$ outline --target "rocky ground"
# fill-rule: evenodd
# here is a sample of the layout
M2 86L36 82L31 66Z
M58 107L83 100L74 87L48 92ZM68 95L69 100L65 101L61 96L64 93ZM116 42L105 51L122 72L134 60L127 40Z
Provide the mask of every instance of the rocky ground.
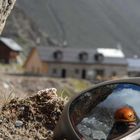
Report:
M38 93L33 96L20 100L18 98L12 99L9 103L4 105L2 108L0 115L0 138L2 138L5 140L17 140L21 139L25 140L32 139L39 140L39 139L43 140L48 140L52 139L53 135L53 130L60 116L66 102L67 101L62 98L57 96L55 87L51 89L48 89L39 91Z

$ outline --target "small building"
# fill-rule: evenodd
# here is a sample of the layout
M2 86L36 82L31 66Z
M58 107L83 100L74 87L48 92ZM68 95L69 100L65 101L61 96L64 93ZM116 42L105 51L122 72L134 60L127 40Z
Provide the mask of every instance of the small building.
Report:
M64 77L62 78L69 77L87 79L94 79L98 76L104 77L105 78L113 76L122 76L127 74L127 62L121 50L112 49L108 49L108 51L105 50L107 49L101 49L83 48L53 47L38 47L32 49L24 65L25 71L26 73L35 74L41 74L53 77ZM114 55L109 53L113 53L113 51L116 53Z
M129 58L127 59L128 65L128 76L133 77L140 77L140 58Z
M16 62L17 61L17 57L22 50L21 46L20 46L13 40L9 38L1 37L0 38L0 62L3 63L7 63L7 64L12 62Z

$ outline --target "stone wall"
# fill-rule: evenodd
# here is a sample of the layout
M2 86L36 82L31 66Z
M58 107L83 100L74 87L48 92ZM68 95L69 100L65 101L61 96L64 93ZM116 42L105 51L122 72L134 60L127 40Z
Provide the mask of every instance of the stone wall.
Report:
M94 64L85 65L87 64L74 64L58 63L49 63L47 64L48 68L47 73L45 73L49 76L60 77L62 77L62 70L65 69L66 73L66 77L80 78L84 79L84 75L85 75L85 79L92 79L96 77L97 76L96 71L97 70L103 70L104 72L104 77L101 78L108 78L114 75L112 74L115 73L116 73L116 76L121 77L127 75L127 66L125 65L111 65L103 64L105 65L96 64L92 65ZM93 75L94 76L87 74L91 71L93 71ZM54 71L55 69L55 73Z

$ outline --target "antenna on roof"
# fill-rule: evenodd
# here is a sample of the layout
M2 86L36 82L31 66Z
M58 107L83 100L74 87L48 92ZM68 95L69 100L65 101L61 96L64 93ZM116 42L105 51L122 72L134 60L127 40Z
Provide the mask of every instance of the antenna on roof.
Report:
M68 44L66 40L63 42L63 47L67 47Z
M117 49L122 50L122 46L121 43L117 43Z

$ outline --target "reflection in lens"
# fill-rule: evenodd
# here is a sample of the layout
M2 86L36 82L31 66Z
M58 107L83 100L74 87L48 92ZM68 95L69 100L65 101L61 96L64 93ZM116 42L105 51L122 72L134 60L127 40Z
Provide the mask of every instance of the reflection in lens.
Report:
M130 106L129 105L133 107L137 113L137 114L140 118L140 110L138 105L140 105L140 99L139 101L140 93L140 87L135 85L125 84L125 85L120 84L113 92L111 96L109 96L107 100L106 100L100 105L103 106L108 107L113 109L114 111L117 107L118 108L122 106L126 105Z
M139 98L140 100L140 87L136 85L132 84L110 84L112 85L108 85L93 89L81 95L76 99L73 102L70 107L70 116L71 122L75 130L79 135L80 133L80 137L83 137L88 140L97 139L107 139L108 136L115 122L114 118L114 114L117 109L126 106L131 108L134 109L135 113L136 113L137 121L138 123L140 116L140 112L139 108L140 104ZM116 135L116 137L121 136L123 133L119 135Z

